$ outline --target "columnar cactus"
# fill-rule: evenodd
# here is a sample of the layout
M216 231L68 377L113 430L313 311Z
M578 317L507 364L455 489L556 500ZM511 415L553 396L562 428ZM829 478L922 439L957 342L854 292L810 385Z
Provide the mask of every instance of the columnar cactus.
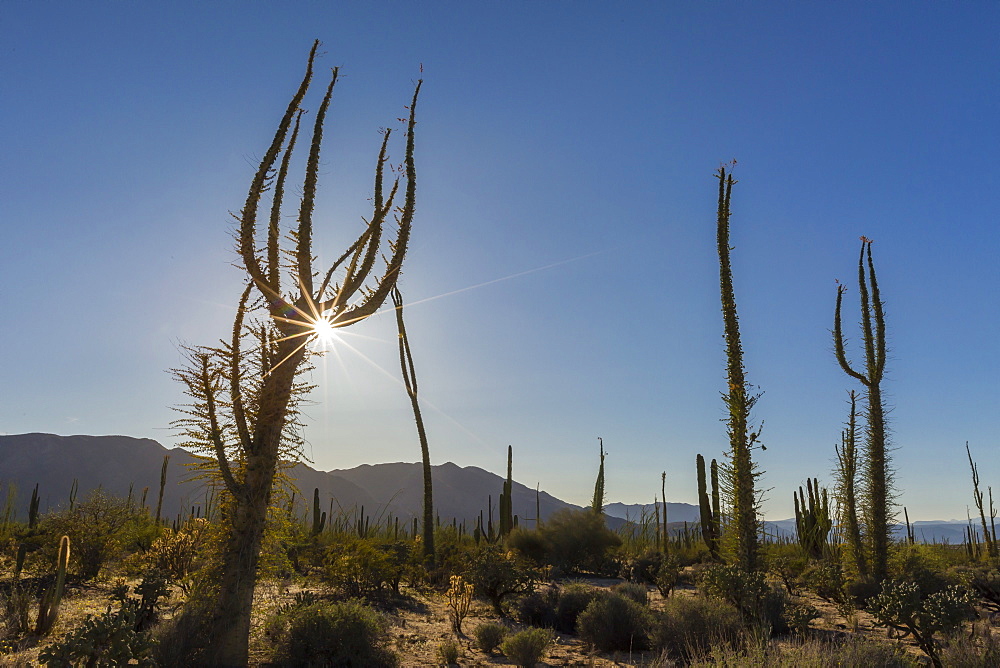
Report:
M696 458L698 492L700 515L700 524L703 539L714 560L719 558L718 543L718 518L714 516L710 504L706 481L705 459L699 453Z
M807 479L808 497L800 487L797 494L793 492L797 533L798 541L807 554L814 559L818 559L822 557L827 546L827 536L833 525L829 510L828 494L826 488L820 489L817 478Z
M599 515L603 512L603 508L605 496L605 470L604 466L605 458L605 453L603 449L603 440L599 437L599 442L600 462L598 475L595 485L595 489L592 504L592 509L594 513Z
M70 538L64 535L60 540L57 562L56 581L46 592L40 601L35 631L36 635L47 635L53 628L58 618L59 610L64 589L66 574L70 553Z
M500 515L499 520L499 533L500 537L506 537L514 527L514 522L511 497L512 491L512 447L509 444L507 458L507 476L505 480L499 502L500 506L499 511Z

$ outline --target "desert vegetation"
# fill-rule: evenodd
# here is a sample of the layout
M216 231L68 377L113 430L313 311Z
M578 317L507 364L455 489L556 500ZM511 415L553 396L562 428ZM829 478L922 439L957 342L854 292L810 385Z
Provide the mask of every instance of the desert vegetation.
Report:
M836 363L863 389L861 414L853 390L830 493L816 477L794 492L797 531L794 539L764 533L754 452L762 443L750 413L761 393L747 380L737 314L729 232L734 181L730 168L720 167L716 229L727 362L723 395L729 445L721 463L698 454L689 468L669 475L697 477L701 522L686 525L666 521L666 472L648 483L663 496L663 509L610 529L603 514L606 454L601 440L592 505L527 522L512 513L515 449L507 447L506 480L488 495L476 526L443 522L434 514L430 470L433 441L421 418L414 362L398 287L416 202L415 111L421 84L417 83L407 111L403 182L384 183L390 132L386 131L375 162L373 214L361 235L322 274L313 268L312 213L326 109L338 77L335 68L314 120L292 249L280 249L282 200L313 71L314 47L305 73L256 172L238 221L237 246L248 285L239 297L231 336L214 347L188 347L188 364L174 373L191 399L178 423L219 495L197 512L166 520L158 503L94 491L80 501L72 488L64 503L42 516L35 488L26 518L17 517L17 492L8 490L0 532L0 650L9 665L316 666L477 665L814 666L988 666L1000 663L994 616L1000 611L1000 585L991 488L985 500L970 449L971 495L981 517L960 546L894 540L895 490L881 384L886 364L886 323L870 240L862 236L858 270L864 366L851 365L842 329L843 285L831 308ZM298 406L310 389L301 378L314 352L306 344L326 327L347 327L375 313L391 295L396 314L401 370L415 420L424 469L424 505L402 522L357 510L323 511L319 490L298 490L283 468L300 456ZM399 224L383 269L375 272L390 214ZM257 220L264 194L271 193L270 213L261 232Z

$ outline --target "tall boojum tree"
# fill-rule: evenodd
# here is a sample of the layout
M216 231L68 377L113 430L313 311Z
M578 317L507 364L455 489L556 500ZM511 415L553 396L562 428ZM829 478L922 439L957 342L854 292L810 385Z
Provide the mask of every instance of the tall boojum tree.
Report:
M754 431L750 424L750 412L760 395L751 393L746 380L730 258L729 226L731 211L730 207L732 187L736 182L723 165L717 172L719 183L717 221L717 242L720 265L720 287L726 346L728 390L723 396L728 412L727 422L730 441L728 483L730 514L726 535L732 542L737 562L746 571L756 570L758 558L758 498L755 489L755 480L759 475L752 458L752 448L758 440L760 430Z
M872 257L872 240L862 236L858 267L858 278L862 328L865 356L865 365L862 371L855 370L847 359L842 328L842 300L847 287L842 284L838 285L833 335L836 359L845 373L859 381L865 389L866 406L864 414L866 418L865 449L862 465L862 512L872 575L880 582L887 578L892 525L895 520L893 478L888 447L884 402L881 387L886 361L886 334L884 313Z
M415 207L414 129L416 105L422 81L417 82L409 108L406 133L404 203L397 208L398 177L385 193L384 172L391 130L385 130L375 167L373 213L360 235L322 275L313 266L312 227L324 124L339 70L335 67L315 117L307 159L296 228L290 236L295 245L282 255L280 223L287 176L304 112L301 106L312 79L318 40L311 49L305 74L282 117L273 138L254 175L238 220L237 249L249 282L240 299L230 341L218 347L189 348L189 367L174 372L193 399L180 423L190 444L211 455L228 496L220 564L207 596L207 621L201 629L212 645L199 660L210 665L247 665L250 615L260 551L279 461L297 455L296 407L308 387L299 379L312 353L305 344L321 330L350 326L376 313L393 289L405 256ZM372 274L379 259L386 222L393 213L399 226L383 271ZM258 244L258 213L265 191L272 194L264 244ZM245 351L244 338L253 333L257 350ZM282 286L282 272L290 270L291 286Z

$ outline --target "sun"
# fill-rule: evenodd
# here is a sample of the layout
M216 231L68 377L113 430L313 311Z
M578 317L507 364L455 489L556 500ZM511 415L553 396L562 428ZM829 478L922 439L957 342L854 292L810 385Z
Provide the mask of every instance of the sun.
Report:
M337 330L326 317L320 317L312 325L314 339L317 345L326 348L332 347L339 337Z

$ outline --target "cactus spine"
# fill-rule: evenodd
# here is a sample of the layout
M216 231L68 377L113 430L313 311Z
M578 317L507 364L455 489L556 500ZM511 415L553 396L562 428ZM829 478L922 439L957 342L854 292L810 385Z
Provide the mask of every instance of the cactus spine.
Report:
M432 471L427 436L418 401L418 387L412 355L403 317L403 303L402 296L397 286L393 286L391 297L395 308L398 336L400 363L405 387L410 400L421 448L423 471L423 519L424 523L423 542L423 556L428 565L432 566L435 558L434 531L432 521L433 515Z
M605 470L604 466L605 456L602 439L599 437L600 466L595 486L594 496L592 503L592 509L594 513L599 515L603 512L603 508L605 496Z
M752 459L751 450L759 435L759 431L752 431L749 422L750 411L760 395L749 394L743 363L743 356L731 268L729 231L731 191L735 181L723 165L718 171L719 187L717 221L717 242L720 265L720 290L726 343L728 392L723 395L729 416L727 420L730 442L730 508L734 551L739 567L748 572L756 570L758 559L758 502L755 490L755 478L759 475Z
M827 546L827 536L832 527L832 521L830 517L828 496L826 488L820 489L817 478L806 479L807 495L803 492L801 485L797 493L793 492L797 534L799 543L807 554L814 559L818 559L822 557Z
M865 361L863 372L853 369L846 357L841 314L845 284L838 285L833 336L837 361L846 374L859 381L866 390L866 411L867 425L862 477L863 512L866 537L870 553L872 573L879 582L888 577L888 558L894 510L893 478L887 446L885 412L880 385L884 373L886 354L885 319L872 257L871 240L862 236L858 267L858 276Z
M696 458L698 491L700 515L700 521L702 536L714 560L719 559L718 546L718 522L710 505L706 481L705 459L699 453ZM713 477L713 497L716 496L715 481ZM715 463L713 459L713 472Z
M70 554L70 538L64 535L61 539L58 551L56 581L46 592L39 603L39 611L35 631L36 635L47 635L53 628L57 620L65 583L66 571Z

